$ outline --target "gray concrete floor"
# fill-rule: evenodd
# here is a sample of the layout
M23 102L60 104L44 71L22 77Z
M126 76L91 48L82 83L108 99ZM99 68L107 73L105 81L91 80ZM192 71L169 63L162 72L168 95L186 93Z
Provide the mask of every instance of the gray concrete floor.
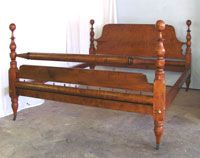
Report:
M18 113L17 121L13 122L11 116L0 119L0 158L142 158L146 157L151 158L159 157L166 158L200 158L200 91L195 90L191 90L187 93L183 90L181 90L172 105L167 112L164 135L162 141L161 147L159 151L154 150L155 140L153 130L153 121L151 117L146 115L102 109L61 103L51 101L47 101L44 105L24 110Z

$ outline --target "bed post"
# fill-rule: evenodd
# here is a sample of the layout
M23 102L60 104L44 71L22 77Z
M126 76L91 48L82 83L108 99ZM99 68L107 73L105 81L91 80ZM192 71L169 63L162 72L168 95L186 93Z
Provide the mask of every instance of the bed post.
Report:
M154 131L156 138L156 149L158 150L159 148L161 137L163 134L163 130L165 111L165 100L166 94L165 75L164 69L165 63L165 51L163 43L162 32L165 28L165 24L164 21L160 20L156 22L156 28L159 33L159 37L158 42L156 49L157 54L156 67L154 84L153 93L153 108L154 126Z
M17 79L17 71L18 71L16 59L16 51L15 53L16 47L14 33L15 28L16 30L16 26L13 22L9 27L12 33L11 36L10 51L11 51L10 55L11 63L10 61L9 77L9 94L11 98L13 113L14 117L13 115L13 120L16 120L18 105L18 96L16 92L16 86L15 86Z
M95 21L92 19L90 21L91 28L90 29L90 42L89 53L90 55L95 54L94 38L95 33L94 32L94 27L93 26ZM90 69L94 69L95 67L95 65L90 65Z
M192 20L187 20L186 23L188 27L187 31L186 40L187 40L186 43L186 58L185 56L186 60L186 65L185 63L186 70L190 71L190 73L186 80L186 91L190 90L189 89L190 84L191 80L191 35L190 31L191 33L190 27L192 22L190 21Z

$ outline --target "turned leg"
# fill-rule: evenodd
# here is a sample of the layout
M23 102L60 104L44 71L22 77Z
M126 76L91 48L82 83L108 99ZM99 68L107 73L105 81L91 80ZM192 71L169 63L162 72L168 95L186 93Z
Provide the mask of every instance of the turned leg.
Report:
M13 23L9 25L9 27L12 33L11 36L10 50L11 50L10 56L11 60L10 62L9 77L9 95L11 98L13 113L14 115L13 120L16 120L18 105L18 97L16 91L16 81L18 81L17 75L18 67L17 69L16 55L17 57L16 51L16 47L14 33L15 28L16 30L16 25Z
M156 149L158 150L160 145L162 134L163 136L163 121L154 121L154 131L156 139Z
M11 99L13 112L13 120L15 121L17 116L18 104L18 97L14 98Z
M164 125L163 121L156 121L155 119L154 124L154 131L156 139L156 150L159 150L160 142L161 142L161 138L163 134L163 123Z
M189 75L186 80L186 91L190 90L189 89L189 88L191 81L191 75Z
M153 108L154 126L154 131L156 139L156 148L158 151L161 140L161 138L163 134L163 128L165 112L166 102L166 93L165 74L164 68L165 66L165 50L163 42L162 31L164 31L165 27L165 25L164 21L160 20L156 22L156 28L159 33L157 47L156 49L157 53L156 68L155 73L155 77L153 89Z

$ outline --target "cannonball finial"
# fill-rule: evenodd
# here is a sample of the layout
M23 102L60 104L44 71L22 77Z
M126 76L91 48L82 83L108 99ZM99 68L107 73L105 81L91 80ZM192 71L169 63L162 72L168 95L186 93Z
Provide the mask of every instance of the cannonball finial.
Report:
M12 32L16 29L16 25L13 23L12 22L9 26L9 27Z
M191 20L187 20L186 23L188 26L188 27L192 24Z
M92 18L90 21L91 26L92 25L94 24L94 20Z
M158 20L156 23L156 29L160 31L163 31L165 28L165 22L162 20Z

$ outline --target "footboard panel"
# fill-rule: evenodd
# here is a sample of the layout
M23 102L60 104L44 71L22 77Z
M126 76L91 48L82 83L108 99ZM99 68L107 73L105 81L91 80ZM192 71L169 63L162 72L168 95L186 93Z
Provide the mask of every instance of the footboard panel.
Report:
M148 92L152 92L153 88L151 84L149 84L145 75L141 73L134 73L120 72L104 71L96 70L82 69L66 68L54 67L40 66L22 65L19 70L18 74L18 78L33 79L33 80L48 81L60 82L76 84L94 86L123 89L136 90Z

